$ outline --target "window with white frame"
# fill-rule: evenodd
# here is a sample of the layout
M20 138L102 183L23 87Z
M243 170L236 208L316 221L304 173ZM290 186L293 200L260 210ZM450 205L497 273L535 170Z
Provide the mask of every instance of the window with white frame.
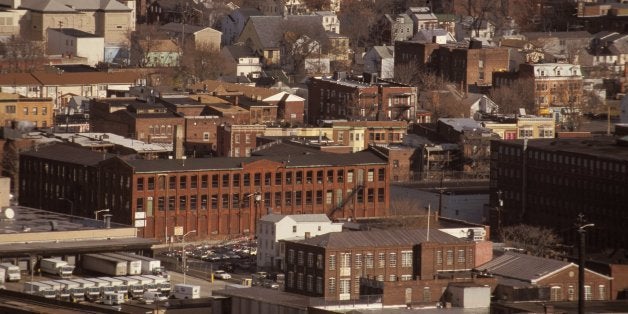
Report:
M453 265L453 250L447 250L446 253L446 261L447 265Z
M408 281L412 280L412 275L405 274L407 275L401 275L401 281Z
M443 261L443 252L440 250L439 249L436 253L436 261L437 265L442 265Z
M388 259L389 266L387 267L396 267L397 265L397 254L395 253L389 253L389 261Z
M351 253L341 253L340 258L340 267L343 268L351 267Z
M328 265L328 269L331 270L335 270L336 268L336 257L335 255L331 255L329 256Z
M355 268L359 269L362 268L362 254L355 254Z
M404 267L412 267L412 251L402 251L401 254L401 266Z
M584 288L585 300L592 300L592 290L590 285L585 285Z
M335 294L336 290L336 279L332 277L331 276L328 280L328 292L331 294Z
M385 266L385 257L386 259L385 253L379 253L378 258L378 268L384 268Z
M466 261L465 254L465 250L463 249L459 249L457 259L458 263L464 263Z
M368 268L373 268L373 254L371 253L366 253L365 260L365 267Z
M598 285L598 300L605 300L606 298L606 289L605 285Z
M397 276L393 274L392 274L390 275L389 276L389 281L392 282L397 281Z
M341 294L349 294L351 290L351 279L340 279L339 292Z
M303 290L304 273L298 273L297 276L297 289L302 290Z
M384 280L384 275L378 275L377 277L377 281L383 282Z

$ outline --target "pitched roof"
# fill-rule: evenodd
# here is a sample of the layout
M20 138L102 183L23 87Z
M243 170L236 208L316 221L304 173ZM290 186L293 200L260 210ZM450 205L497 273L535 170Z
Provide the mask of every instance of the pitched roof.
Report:
M373 46L372 49L379 55L381 59L393 59L394 57L394 46Z
M374 153L369 151L346 154L317 154L293 156L288 156L284 155L280 156L252 157L229 157L207 158L195 158L184 160L171 160L167 159L157 160L125 160L126 163L135 168L135 172L141 173L180 171L195 171L229 169L242 169L244 164L262 160L268 160L281 163L285 162L287 168L298 167L313 167L336 166L361 165L370 164L387 164L386 160Z
M259 96L263 99L274 95L278 93L278 91L273 89L255 87L239 84L225 82L214 80L206 80L192 85L192 88L196 90L206 90L210 93L216 91L216 92L225 91L232 92L236 91L242 93L248 97L255 99Z
M512 252L505 252L504 255L498 257L480 266L476 267L477 270L499 276L514 279L525 281L533 283L548 275L552 274L565 268L573 264L568 262Z
M133 84L141 75L140 73L132 72L89 72L55 73L41 71L31 73L43 85L78 85L102 83L119 84Z
M290 15L285 17L279 16L251 16L246 24L251 24L255 31L263 48L278 48L279 46L287 26L285 25L297 25L302 28L310 30L315 33L325 34L325 31L321 21L323 16L313 15Z
M49 145L37 147L33 150L21 153L21 155L31 156L53 160L66 162L88 166L93 166L106 159L113 157L115 155L100 152L96 152L86 149L63 143L54 143Z
M65 34L65 35L74 37L79 38L102 38L104 37L100 36L80 30L72 28L50 28L48 29L52 30Z
M186 24L178 23L171 22L160 27L161 30L177 33L193 34L199 32L199 31L208 30L222 34L223 33L219 31L209 27Z
M0 86L14 86L35 85L42 85L31 73L6 73L1 75L0 76Z
M131 11L131 8L115 0L36 0L23 0L18 8L44 12L66 12L89 11Z
M237 60L238 59L244 57L257 57L251 48L241 43L240 43L232 45L224 46L223 49L226 49L233 58Z
M266 102L279 101L285 96L283 95L288 95L286 99L285 100L286 102L295 101L304 101L305 99L296 95L287 93L288 92L283 91L281 92L276 94L269 97L262 99Z
M262 221L273 222L279 222L285 218L289 218L293 220L298 223L317 222L332 222L325 214L312 214L290 215L284 215L271 213L261 218Z
M391 229L389 230L375 230L347 232L334 232L321 235L306 239L295 241L293 242L332 249L337 249L363 247L372 247L403 246L401 245L411 246L419 244L423 242L427 242L428 229ZM429 232L429 242L446 243L462 243L468 241L453 236L436 229L431 229Z

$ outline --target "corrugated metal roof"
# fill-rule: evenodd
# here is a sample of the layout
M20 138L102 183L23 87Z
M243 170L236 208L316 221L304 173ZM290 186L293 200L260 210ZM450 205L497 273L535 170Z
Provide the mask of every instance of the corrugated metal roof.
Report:
M329 249L337 249L361 247L376 247L399 246L410 246L422 243L427 241L427 229L398 229L394 230L378 230L345 232L334 232L294 242L321 247ZM446 243L461 243L466 241L435 229L429 230L430 238L429 242Z
M505 254L494 259L480 266L476 267L477 270L499 276L530 282L537 280L548 274L555 272L570 265L571 263L563 261L522 254L511 252L505 252Z
M89 166L93 166L106 159L113 157L115 155L98 152L94 152L90 150L62 143L54 143L49 145L37 147L33 150L21 153L23 155L49 159L52 160L60 161Z

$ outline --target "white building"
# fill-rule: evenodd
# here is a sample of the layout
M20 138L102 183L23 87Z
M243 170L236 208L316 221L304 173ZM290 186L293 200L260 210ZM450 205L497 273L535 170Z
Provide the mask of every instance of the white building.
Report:
M394 47L390 46L374 46L365 54L364 59L364 72L371 73L377 73L378 77L385 79L390 79L394 78Z
M100 62L104 61L104 49L105 51L104 37L82 31L77 29L69 28L49 28L47 34L48 39L47 44L47 53L50 55L61 55L70 57L72 56L83 57L87 59L87 65L94 66Z
M283 269L283 258L285 250L279 240L297 240L320 235L332 232L341 232L343 223L334 223L324 214L281 215L277 214L270 214L261 218L258 223L257 232L257 264L258 268L267 269Z
M325 30L325 31L340 34L340 23L337 17L333 12L329 11L318 11L313 14L323 17L322 18L322 24Z

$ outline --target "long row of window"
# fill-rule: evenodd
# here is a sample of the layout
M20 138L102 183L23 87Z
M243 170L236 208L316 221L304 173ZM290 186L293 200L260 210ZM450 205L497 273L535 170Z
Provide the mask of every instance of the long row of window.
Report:
M225 187L286 185L299 184L311 184L315 182L322 184L323 182L332 183L356 182L360 183L364 181L364 172L361 170L340 170L328 170L291 171L271 173L272 172L260 173L245 173L202 175L184 175L176 176L158 175L157 178L153 177L146 178L142 177L137 178L136 183L136 189L139 191L159 189L158 190L170 189L208 188L211 183L211 188ZM385 181L386 177L386 173L385 168L371 169L366 170L366 181L370 182L377 181Z
M471 260L472 258L473 250L471 249L468 250L468 258L465 249L458 249L455 257L454 256L454 249L449 249L444 251L442 250L436 250L436 265L443 265L444 262L448 266L454 265L455 258L457 263L463 263L467 262L467 259ZM444 260L443 254L446 256Z
M156 198L156 206L158 211L171 210L188 210L225 209L233 209L246 208L252 205L255 200L253 198L259 196L255 194L245 193L225 193L221 194L212 194L169 196L160 196ZM343 190L336 190L294 191L270 192L266 192L260 195L259 206L269 207L273 206L277 208L284 206L323 205L334 205L334 199L339 203L353 191L349 189L343 194ZM355 199L358 204L369 203L381 203L385 202L385 188L369 188L355 193ZM155 205L152 197L140 197L136 199L136 211L143 211L152 212Z
M340 253L339 262L341 268L350 268L361 269L362 267L369 268L374 268L374 253L368 252L364 253ZM310 268L316 267L318 269L324 269L323 254L316 255L316 265L314 265L314 254L301 251L296 252L297 257L296 262L297 266L306 266ZM392 268L397 267L399 260L397 252L381 252L377 254L378 259L377 268L383 268L387 267ZM400 267L412 267L413 260L412 250L400 251L401 261ZM328 270L336 270L336 254L332 254L328 256L327 266ZM290 249L287 256L288 264L295 264L295 249Z

